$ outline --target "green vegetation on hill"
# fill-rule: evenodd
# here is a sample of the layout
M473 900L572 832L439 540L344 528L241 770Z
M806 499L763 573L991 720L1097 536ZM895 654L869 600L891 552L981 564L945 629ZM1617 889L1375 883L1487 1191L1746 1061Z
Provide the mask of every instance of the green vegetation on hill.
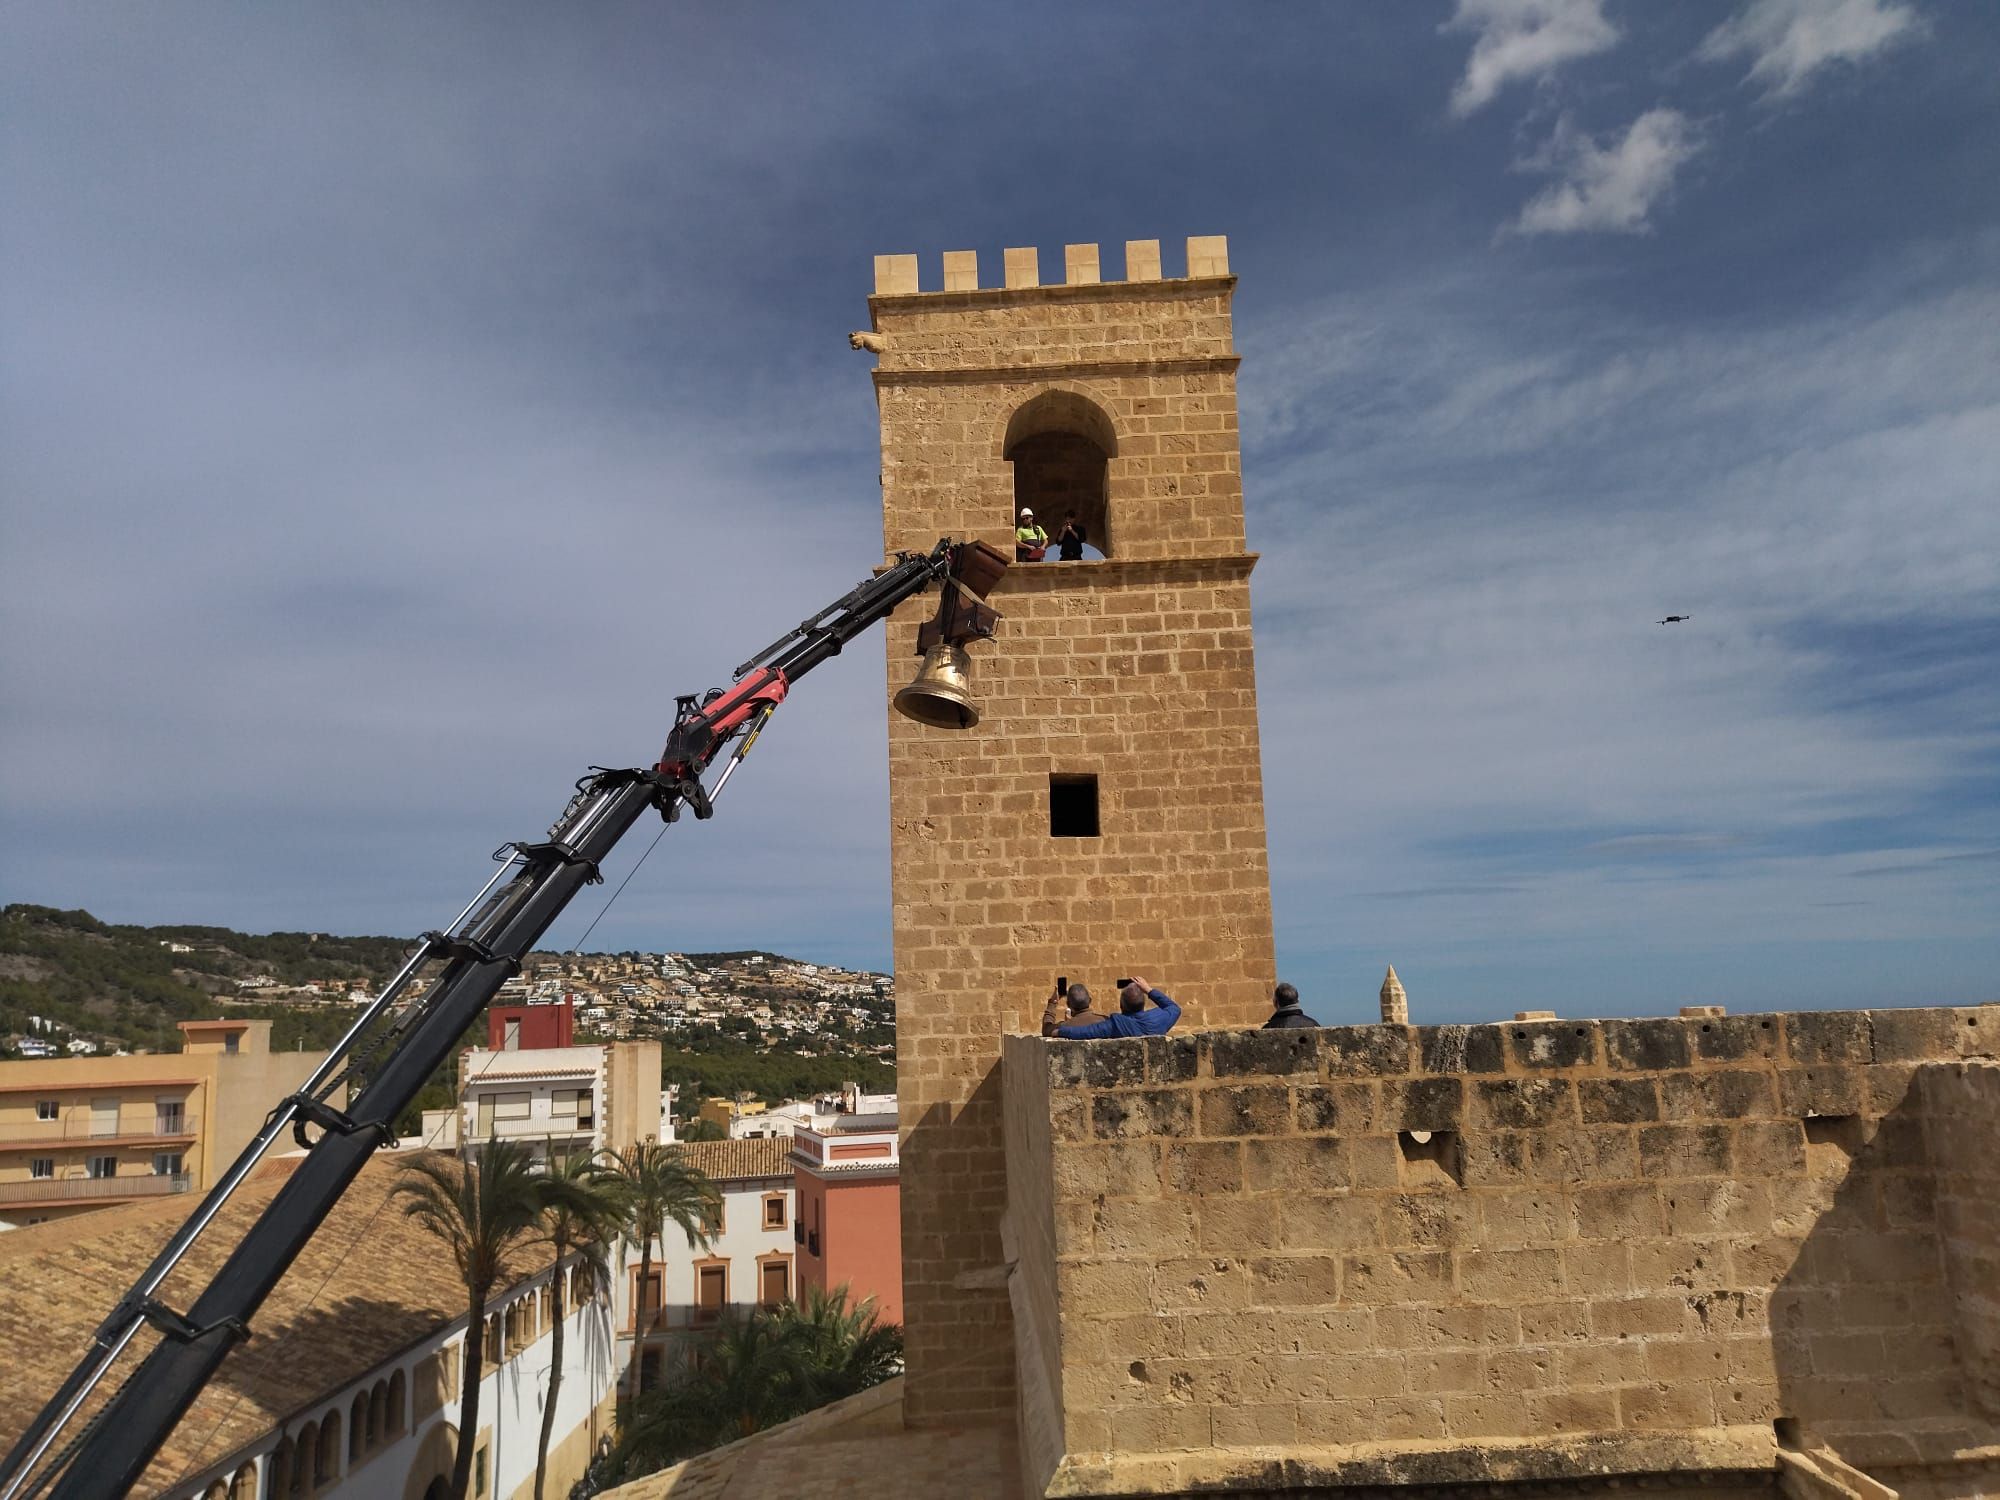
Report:
M264 974L285 986L332 979L371 989L385 981L412 946L408 939L340 937L302 933L252 935L204 925L148 927L104 923L88 913L19 903L0 908L0 1038L28 1031L31 1014L58 1023L76 1035L133 1050L170 1051L180 1046L177 1021L221 1017L273 1020L272 1045L279 1050L327 1047L353 1020L344 1005L287 1005L237 1001L237 981ZM173 952L167 944L183 945L189 952Z
M895 1090L895 1068L871 1056L835 1053L806 1056L787 1050L774 1050L723 1034L711 1028L701 1028L687 1035L685 1046L664 1045L662 1049L662 1083L680 1085L680 1109L691 1114L704 1096L732 1097L745 1092L770 1103L836 1090L845 1082L854 1082L870 1093Z
M272 1020L274 1050L324 1050L342 1035L357 1016L354 1008L340 1001L267 1003L239 1000L238 980L265 975L285 986L336 980L373 993L386 983L414 946L410 939L297 933L246 934L219 927L181 925L152 927L108 924L85 912L16 903L0 909L0 1056L11 1055L8 1038L29 1034L31 1014L69 1029L44 1036L59 1046L71 1035L130 1050L174 1051L182 1044L177 1021L223 1017ZM703 1096L747 1093L770 1102L830 1091L849 1081L875 1093L895 1089L894 1067L858 1049L894 1037L888 1026L855 1026L836 1010L822 1035L830 1051L809 1055L770 1045L747 1016L690 1029L663 1046L663 1083L681 1085L682 1109L692 1113ZM450 1104L449 1062L398 1122L403 1131L414 1131L420 1109ZM469 1028L460 1046L483 1044L484 1017ZM690 955L698 961L717 962L754 956L747 953Z

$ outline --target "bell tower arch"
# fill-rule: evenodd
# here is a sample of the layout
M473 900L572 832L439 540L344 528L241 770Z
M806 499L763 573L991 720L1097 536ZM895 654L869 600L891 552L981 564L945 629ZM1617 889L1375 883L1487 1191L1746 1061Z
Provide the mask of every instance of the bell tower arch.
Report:
M1108 500L1110 463L1117 453L1116 431L1102 405L1075 391L1051 387L1029 398L1009 414L1001 455L1013 468L1013 515L1023 508L1033 509L1052 539L1070 516L1074 516L1087 537L1086 557L1112 555Z
M1275 979L1248 581L1255 559L1245 544L1226 242L1190 238L1185 276L1162 277L1158 241L1128 242L1123 281L1102 280L1097 246L1067 246L1063 282L1041 286L1035 250L1005 251L1003 285L983 287L972 252L945 254L941 282L920 288L917 256L877 257L873 316L886 549L927 549L941 536L977 537L1010 553L1015 511L1029 503L1052 536L1074 508L1102 556L1014 565L990 598L1006 617L997 638L972 650L977 727L946 732L890 714L889 742L908 1421L923 1426L979 1419L1013 1409L1014 1353L1001 1224L1007 1186L998 1071L1001 1034L1035 1030L1056 975L1084 981L1111 1006L1115 979L1137 972L1175 995L1189 1030L1261 1023ZM889 623L887 668L892 690L910 679L923 606L912 603Z

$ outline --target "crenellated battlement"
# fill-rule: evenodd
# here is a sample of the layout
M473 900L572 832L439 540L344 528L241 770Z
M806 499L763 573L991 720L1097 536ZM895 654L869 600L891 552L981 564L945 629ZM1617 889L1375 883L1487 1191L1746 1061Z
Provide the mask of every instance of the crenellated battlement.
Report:
M925 289L920 272L921 257L912 254L875 256L875 297L919 295L925 292L963 293L984 290L1018 290L1042 287L1039 249L1033 246L1007 248L1002 252L1001 282L982 285L977 251L944 251L939 282ZM1112 282L1139 283L1165 281L1160 240L1125 241L1123 278L1105 278L1098 244L1070 244L1063 247L1063 279L1047 285L1084 286ZM1225 235L1187 237L1184 279L1191 280L1226 278L1230 275Z

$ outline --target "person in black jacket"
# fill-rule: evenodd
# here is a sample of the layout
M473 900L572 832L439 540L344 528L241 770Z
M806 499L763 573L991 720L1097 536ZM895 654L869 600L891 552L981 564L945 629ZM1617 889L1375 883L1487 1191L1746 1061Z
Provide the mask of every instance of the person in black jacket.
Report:
M1274 1012L1262 1029L1283 1029L1316 1027L1321 1024L1301 1010L1298 992L1294 986L1288 983L1279 983L1274 990Z
M1069 511L1057 536L1058 560L1071 561L1083 559L1083 547L1087 539L1087 532L1074 511Z

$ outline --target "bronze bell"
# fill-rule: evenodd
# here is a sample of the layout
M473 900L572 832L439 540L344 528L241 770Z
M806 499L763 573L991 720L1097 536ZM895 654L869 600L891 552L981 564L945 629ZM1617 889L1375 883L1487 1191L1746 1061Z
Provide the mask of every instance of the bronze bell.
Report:
M981 716L969 690L969 655L963 646L940 642L926 652L916 677L895 695L894 707L909 718L928 726L959 729L975 726Z

